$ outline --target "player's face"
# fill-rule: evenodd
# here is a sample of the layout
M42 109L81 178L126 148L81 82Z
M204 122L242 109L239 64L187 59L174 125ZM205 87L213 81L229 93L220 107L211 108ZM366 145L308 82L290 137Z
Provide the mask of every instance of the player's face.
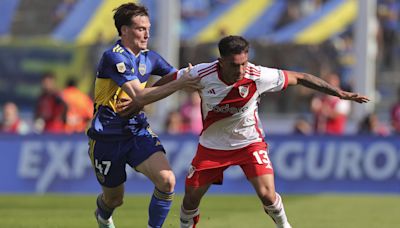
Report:
M248 52L243 52L239 54L235 54L227 57L221 57L219 60L222 74L225 79L229 82L235 82L240 80L243 79L248 62Z
M46 77L45 79L44 77L41 83L42 89L44 92L51 92L53 91L55 87L55 83L54 78L53 78Z
M137 16L132 18L132 22L131 26L127 26L125 30L125 37L127 42L132 50L135 54L139 53L142 50L147 49L149 37L150 37L150 27L151 25L148 17L146 16Z

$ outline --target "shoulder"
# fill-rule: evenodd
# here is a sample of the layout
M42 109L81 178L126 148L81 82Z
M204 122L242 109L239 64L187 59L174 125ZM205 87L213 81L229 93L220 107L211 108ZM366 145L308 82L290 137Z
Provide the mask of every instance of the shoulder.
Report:
M255 65L255 64L249 62L246 69L246 72L253 75L258 76L265 75L263 74L275 73L282 70L276 69L278 68L273 68L259 65Z
M246 73L253 76L258 77L260 76L262 68L263 68L265 67L255 65L255 64L249 62L247 65L246 69Z
M143 50L141 52L142 55L145 55L149 57L157 58L161 57L161 55L155 51L147 49Z
M157 52L152 50L146 49L147 50L142 50L140 53L141 56L143 56L149 60L154 63L154 62L161 61L165 61L163 57L158 53Z
M150 50L146 49L141 51L140 55L145 57L147 60L149 62L154 65L154 64L164 66L168 66L170 65L167 60L164 59L160 54L155 51Z
M194 65L190 71L190 76L195 77L204 77L212 74L213 73L218 71L218 61L213 61L215 62L207 63L202 63ZM178 78L182 76L187 69L189 67L187 67L180 69L178 72Z
M198 64L193 67L193 73L197 74L200 77L204 77L212 74L218 71L218 61L213 61L215 62L207 63L202 63Z
M284 75L284 71L280 70L281 69L267 67L258 65L250 64L248 64L248 66L246 69L246 73L256 78L273 77L277 76L279 77L283 77Z
M247 65L246 70L246 75L245 77L247 78L255 81L260 79L261 73L261 66L258 66L254 64L249 62Z
M103 57L103 59L108 60L106 61L115 64L121 62L129 62L124 49L118 44L116 44L104 52Z

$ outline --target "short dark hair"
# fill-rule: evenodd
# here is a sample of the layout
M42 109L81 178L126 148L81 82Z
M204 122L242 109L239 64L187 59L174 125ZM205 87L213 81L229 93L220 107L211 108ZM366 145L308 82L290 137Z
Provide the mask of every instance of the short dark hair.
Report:
M132 23L131 18L137 16L145 16L149 17L148 9L142 5L133 3L127 3L121 5L117 8L112 11L116 11L115 12L113 17L115 26L118 31L119 36L121 36L121 27L125 25L129 27Z
M249 48L249 43L247 40L240 36L231 36L233 35L222 38L219 42L218 46L221 57L226 57L235 54L239 54L243 52L248 52Z
M77 86L77 82L75 78L73 77L69 77L66 81L66 87L75 87Z

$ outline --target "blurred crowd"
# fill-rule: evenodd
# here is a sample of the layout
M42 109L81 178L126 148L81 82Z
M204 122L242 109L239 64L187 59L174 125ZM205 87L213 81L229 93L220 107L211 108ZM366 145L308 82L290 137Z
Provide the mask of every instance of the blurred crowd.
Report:
M93 114L93 103L91 97L78 89L75 79L71 77L66 83L65 87L59 91L56 86L56 76L51 72L46 72L41 79L41 93L36 102L32 121L27 121L20 118L19 110L16 104L11 101L5 103L2 107L0 125L0 132L14 134L27 134L31 133L38 134L44 133L67 134L81 133L85 132ZM326 95L318 94L313 96L309 107L312 114L311 119L301 115L295 122L293 129L293 134L311 135L309 134L332 135L342 135L346 133L346 126L351 110L351 105L349 101ZM200 134L202 129L201 101L198 92L185 92L185 99L179 107L170 111L165 118L164 132L170 134ZM387 136L393 134L400 134L400 89L399 87L397 102L393 103L390 112L390 124L387 125L380 121L377 114L373 112L366 114L359 123L357 133L383 136ZM340 87L340 79L338 75L333 72L324 76L324 80L335 86Z
M41 79L41 92L36 101L33 112L33 120L27 121L20 118L19 110L16 104L11 101L7 102L3 105L0 126L0 132L16 134L26 134L31 133L40 134L44 133L59 134L71 134L84 132L93 114L93 105L92 98L78 89L75 79L71 77L67 82L64 88L60 90L56 87L56 76L51 72L45 72Z
M60 90L56 85L57 76L50 72L46 72L41 79L41 94L37 98L33 111L32 120L21 119L17 103L10 100L2 104L0 132L19 134L64 133L80 133L84 132L93 113L93 103L90 96L78 90L77 83L72 76ZM353 28L349 27L346 31L319 45L307 46L300 46L292 44L274 45L252 40L251 61L257 64L284 69L308 72L322 77L329 82L351 92L354 86L353 69L355 61ZM268 108L261 108L260 112L271 112L270 106L274 106L273 112L280 113L298 113L298 117L293 126L293 133L300 134L325 134L340 135L346 133L346 127L352 111L351 103L329 96L321 96L301 87L294 92L289 90L282 96L270 94L263 104ZM377 73L389 71L396 73L399 69L400 51L399 39L400 29L400 0L377 0L377 27L376 31L377 51ZM179 93L179 105L166 115L163 128L165 132L171 134L200 133L202 128L202 118L200 110L200 99L198 93ZM365 114L364 118L358 123L357 134L371 134L384 136L394 134L400 134L400 88L397 101L390 104L390 108L383 111L388 113L389 118L381 122L379 113L374 111ZM214 9L232 2L231 0L181 0L181 15L183 26L190 26L191 22L207 17ZM327 0L287 0L287 8L280 17L274 30L279 29L314 12L318 11ZM214 60L217 55L214 43L187 46L183 44L181 48L180 66L186 66L187 62L197 63L207 61ZM60 0L52 13L54 26L62 22L80 0ZM100 33L97 40L89 54L89 64L95 68L102 51L109 45L103 41Z
M342 100L336 97L325 95L317 95L313 97L310 106L312 116L311 120L304 116L300 116L295 122L293 129L294 134L308 135L312 134L325 135L342 135L346 134L346 127L351 111L351 102L347 100ZM356 133L359 135L374 135L379 136L400 135L400 87L398 90L398 98L396 103L392 104L390 112L390 124L385 124L384 122L380 121L378 115L374 112L366 113L358 124ZM329 74L324 79L333 85L340 86L339 76L335 74Z

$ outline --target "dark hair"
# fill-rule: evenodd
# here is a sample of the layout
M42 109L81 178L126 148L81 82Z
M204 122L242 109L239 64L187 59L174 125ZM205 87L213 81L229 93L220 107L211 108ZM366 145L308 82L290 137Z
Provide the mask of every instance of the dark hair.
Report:
M141 5L133 3L127 3L121 5L117 8L112 11L116 11L115 12L113 17L115 26L118 31L119 36L121 36L121 27L125 25L129 27L132 23L131 18L137 16L145 16L149 17L149 14L147 8Z
M249 48L249 43L247 40L240 36L231 36L233 35L222 38L219 42L218 46L221 57L226 57L235 54L239 54L243 52L248 52Z
M71 77L66 81L66 87L76 87L77 86L77 82L75 78Z

